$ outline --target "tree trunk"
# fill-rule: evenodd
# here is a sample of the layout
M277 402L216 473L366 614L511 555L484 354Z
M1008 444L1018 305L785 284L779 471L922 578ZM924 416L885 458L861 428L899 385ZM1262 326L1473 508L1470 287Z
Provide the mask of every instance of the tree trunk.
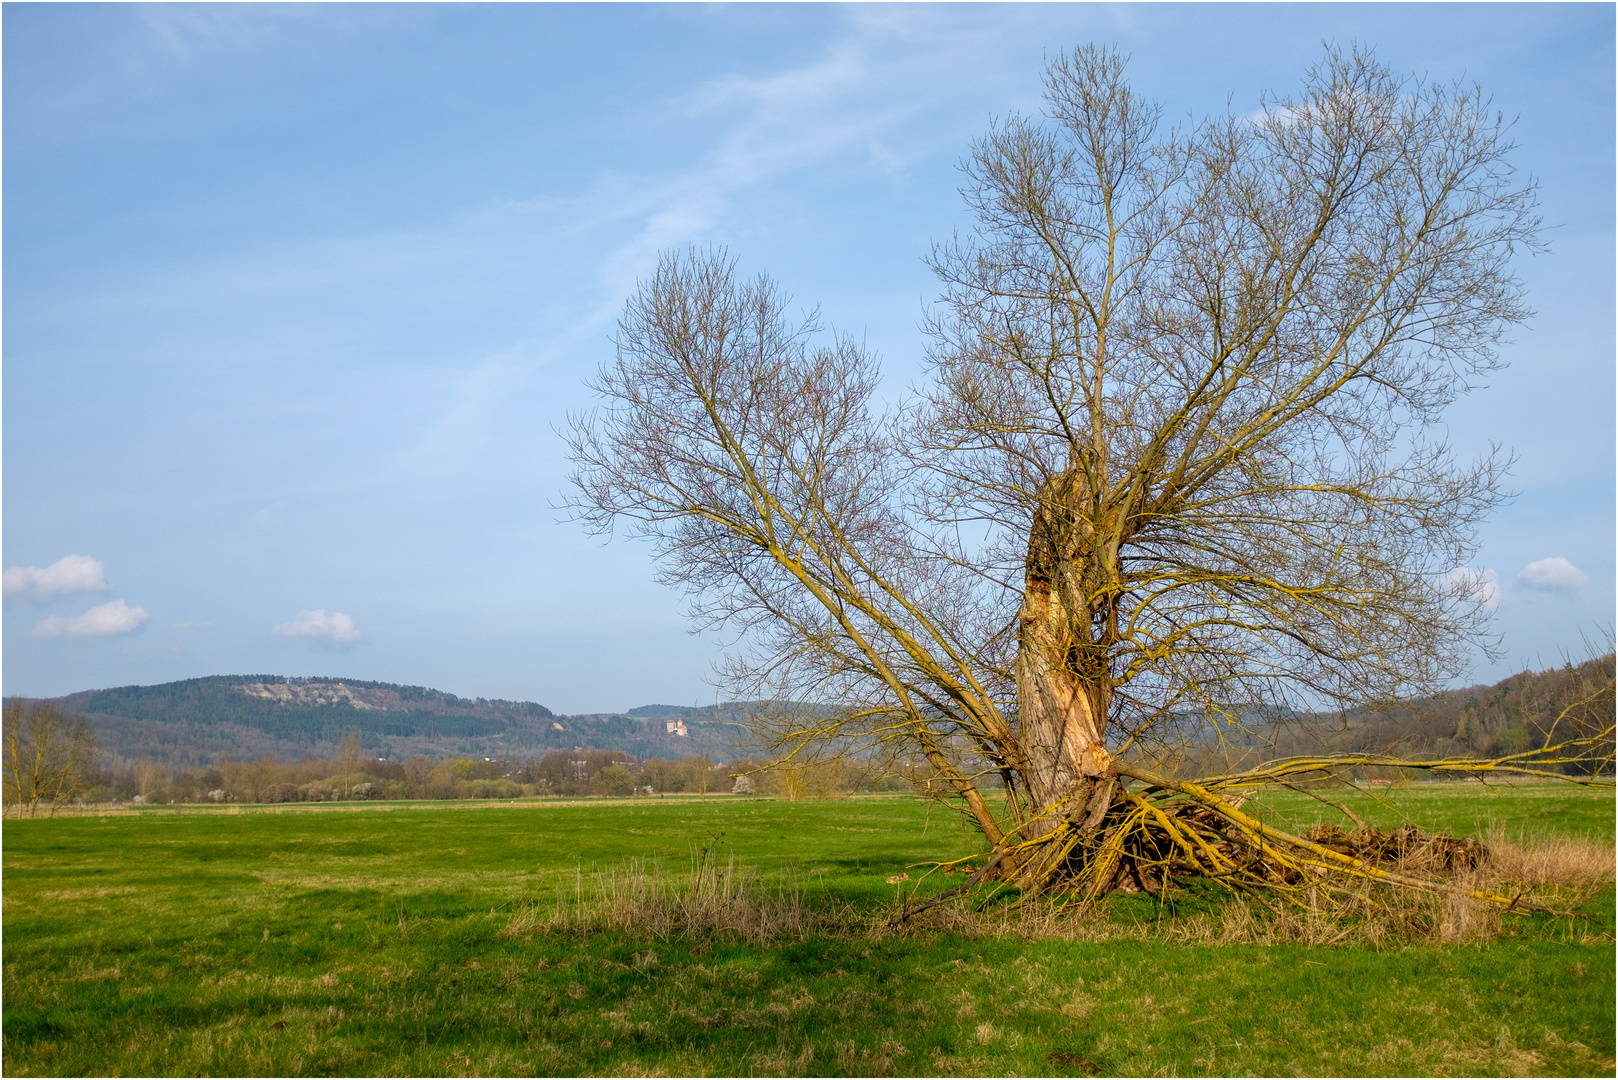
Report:
M1096 641L1091 600L1099 580L1092 505L1082 471L1072 466L1045 485L1030 532L1015 672L1021 742L1029 769L1024 779L1034 818L1021 834L1028 840L1047 835L1066 821L1085 822L1090 816L1092 799L1111 800L1112 784L1102 782L1112 763L1103 743L1110 699L1110 684L1104 646Z

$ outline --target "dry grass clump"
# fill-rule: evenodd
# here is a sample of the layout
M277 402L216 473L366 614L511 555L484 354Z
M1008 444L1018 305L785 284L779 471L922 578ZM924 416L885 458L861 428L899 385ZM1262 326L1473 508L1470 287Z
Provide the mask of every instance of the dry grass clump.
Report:
M1503 829L1496 827L1491 833L1487 843L1489 854L1481 868L1484 878L1492 884L1509 884L1536 890L1592 890L1613 883L1618 852L1614 847L1585 837L1541 836L1530 839L1508 837Z
M807 905L797 882L789 877L768 885L758 875L738 868L733 855L723 865L701 859L689 873L668 872L657 862L637 860L590 875L577 871L570 896L562 892L548 906L537 901L521 905L503 933L510 937L524 936L538 932L575 934L616 931L643 937L727 937L763 944L779 939L838 929L840 921Z
M810 905L798 880L790 873L771 880L737 865L734 855L722 862L702 854L687 873L670 871L655 861L636 860L587 875L582 870L550 900L520 903L504 931L507 936L616 932L651 939L719 937L762 944L814 934L847 936L947 932L972 937L1100 941L1159 940L1202 945L1260 944L1371 945L1416 939L1455 943L1488 940L1499 934L1512 909L1478 898L1483 893L1521 898L1522 905L1571 911L1614 880L1614 848L1588 839L1556 836L1512 839L1497 829L1485 843L1450 841L1442 856L1454 866L1428 892L1323 870L1313 882L1289 883L1271 894L1255 889L1230 897L1210 913L1130 919L1107 914L1102 904L1070 894L1029 895L1007 903L985 888L895 926L882 910L860 911L822 897ZM1405 857L1432 873L1437 849L1422 836ZM1181 899L1173 889L1164 899ZM1393 870L1409 869L1395 860Z
M1487 855L1472 872L1457 877L1455 889L1445 895L1445 901L1435 919L1433 937L1446 941L1484 940L1497 934L1506 913L1496 905L1477 902L1468 892L1484 891L1516 897L1556 910L1571 911L1581 906L1602 889L1612 886L1615 876L1615 847L1588 838L1563 836L1508 837L1502 829L1495 828L1487 841Z

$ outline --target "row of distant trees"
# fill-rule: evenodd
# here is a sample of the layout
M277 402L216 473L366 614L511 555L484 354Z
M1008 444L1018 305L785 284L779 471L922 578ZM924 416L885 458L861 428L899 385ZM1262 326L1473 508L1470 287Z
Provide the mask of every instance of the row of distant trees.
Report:
M642 759L612 750L552 751L538 758L380 760L366 757L355 733L344 739L333 758L278 759L268 754L255 761L222 760L207 769L177 770L148 760L120 768L100 767L93 734L83 720L48 702L28 703L15 698L4 706L4 801L7 812L20 816L52 815L68 804L270 803L382 799L493 799L544 796L629 796L719 792L770 795L792 800L839 797L859 791L907 790L911 783L901 774L845 759L776 765L745 759L722 763L700 756Z
M347 744L332 759L281 760L268 755L254 761L221 760L209 768L179 771L147 760L125 768L92 770L81 797L87 803L143 802L148 803L270 803L392 799L495 799L545 795L632 795L656 783L656 791L729 791L735 782L710 760L692 757L683 761L638 762L631 756L610 751L554 753L537 760L458 758L444 761L418 757L401 761L366 759Z
M223 760L204 770L172 770L151 761L120 769L91 770L81 796L84 803L266 803L396 799L506 799L543 796L616 797L722 793L766 794L790 799L835 798L863 790L906 790L910 785L898 776L881 776L842 762L785 770L746 760L717 763L703 756L639 759L617 750L553 751L540 758L368 760L349 751L330 759L283 760L269 756L246 762Z

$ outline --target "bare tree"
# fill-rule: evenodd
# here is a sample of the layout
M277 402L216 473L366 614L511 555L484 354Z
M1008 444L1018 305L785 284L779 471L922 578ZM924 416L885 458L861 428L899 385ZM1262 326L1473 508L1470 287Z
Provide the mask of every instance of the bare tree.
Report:
M602 532L622 525L654 542L664 580L688 589L697 623L742 631L750 647L724 671L742 694L838 702L835 717L776 709L757 721L783 758L863 741L922 756L994 846L988 872L1031 885L1083 877L1099 889L1117 881L1126 840L1162 816L1117 781L1131 776L1236 829L1252 823L1216 794L1201 802L1152 767L1153 753L1190 727L1222 729L1258 709L1272 717L1436 688L1462 670L1469 649L1487 644L1485 597L1468 571L1478 523L1500 497L1501 457L1459 463L1437 435L1444 408L1495 365L1502 332L1528 315L1509 257L1536 244L1535 187L1512 173L1507 127L1476 89L1394 76L1367 54L1330 51L1294 97L1266 99L1257 114L1164 131L1159 107L1133 94L1117 53L1084 47L1047 68L1045 119L1011 117L975 145L964 169L977 232L936 247L931 261L946 290L929 324L931 378L913 400L882 413L873 407L878 365L857 340L823 336L816 313L790 318L788 299L765 277L742 282L725 252L666 255L620 319L616 358L597 375L601 407L571 420L576 516ZM1152 841L1206 872L1232 861L1169 826ZM991 771L1005 781L1005 810L998 814L979 790Z
M346 800L352 796L361 748L359 736L356 732L350 732L339 744L335 761L343 789L343 796Z
M63 713L52 701L29 703L14 697L3 705L3 772L5 804L19 816L37 817L42 805L51 817L84 789L87 769L94 763L95 738L81 715Z

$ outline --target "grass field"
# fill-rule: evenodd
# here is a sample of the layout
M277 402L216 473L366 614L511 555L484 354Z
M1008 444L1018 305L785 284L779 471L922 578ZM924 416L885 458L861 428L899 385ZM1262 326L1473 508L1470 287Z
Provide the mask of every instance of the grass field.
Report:
M1578 920L1511 916L1497 939L1459 946L1412 941L1380 948L1178 943L1150 930L1093 941L863 930L896 902L891 878L918 862L973 852L974 840L946 810L904 797L793 804L725 798L615 802L302 807L276 812L150 809L129 814L4 823L4 1070L8 1075L627 1074L1611 1075L1614 1068L1613 890L1591 899ZM843 912L844 929L782 935L766 945L729 935L658 938L632 932L559 933L534 920L620 874L688 871L694 861L746 870L811 910ZM1614 837L1613 793L1534 785L1489 792L1455 786L1348 794L1351 808L1386 828L1409 814L1425 825L1484 835ZM1338 816L1305 795L1265 797L1261 811L1291 824ZM1135 925L1181 917L1133 896L1098 917Z

